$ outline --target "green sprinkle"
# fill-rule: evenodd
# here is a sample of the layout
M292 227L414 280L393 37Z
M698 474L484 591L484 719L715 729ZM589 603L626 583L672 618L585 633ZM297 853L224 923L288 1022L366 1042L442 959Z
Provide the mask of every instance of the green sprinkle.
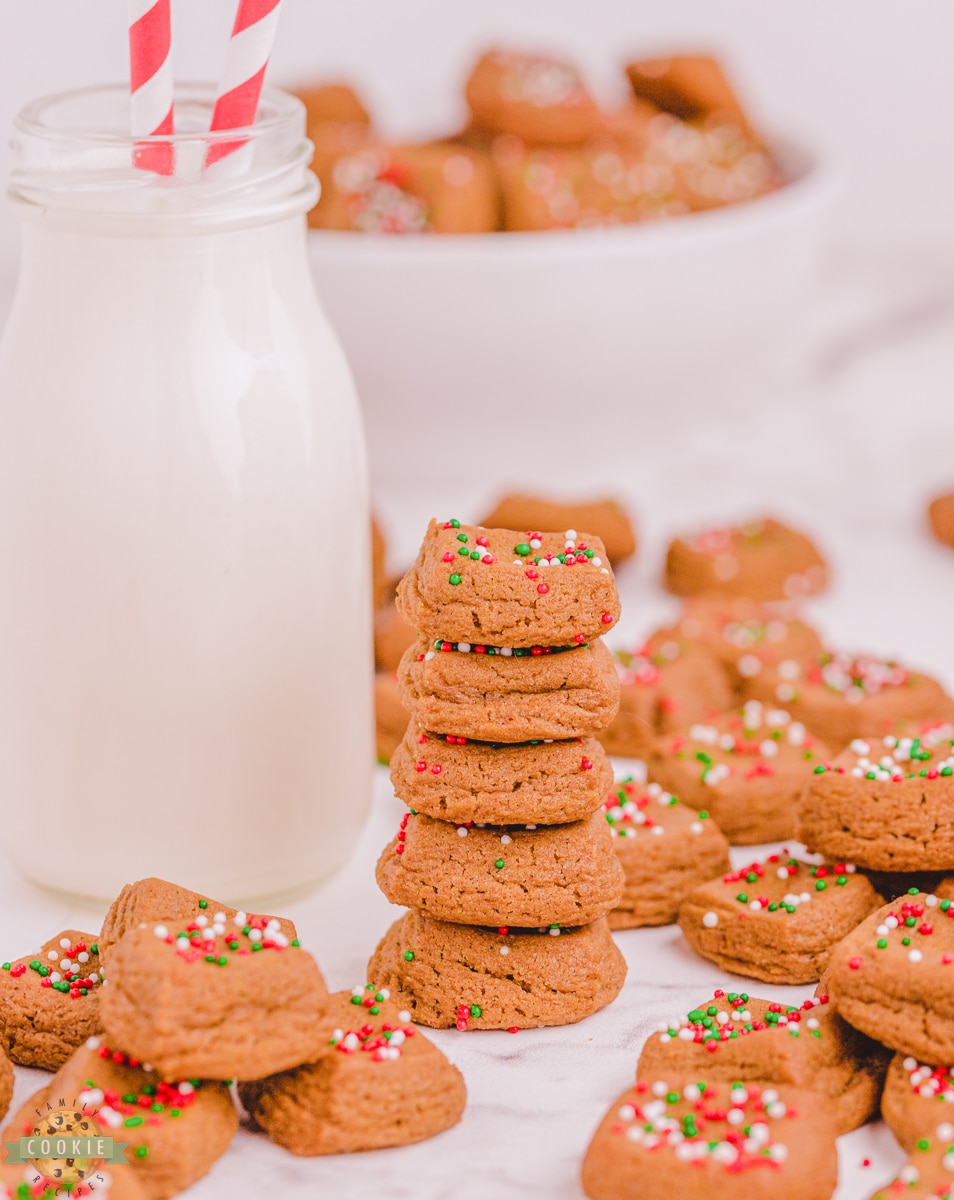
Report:
M99 948L97 943L94 943L90 949L91 954L98 956L99 952Z
M945 912L949 910L951 906L951 901L947 899L942 899L940 902L939 907L941 911Z
M456 586L460 584L462 579L461 575L457 573L452 573L449 578L449 582L452 586Z
M770 902L768 906L768 911L773 912L777 911L779 906L777 902Z
M901 939L903 946L910 946L911 942L911 938L906 936Z
M667 1104L674 1104L678 1103L680 1097L678 1092L672 1091L667 1094L666 1099Z
M212 964L216 961L215 956L210 954L210 955L205 956L205 961L210 964Z
M144 1159L148 1156L148 1149L145 1145L141 1145L136 1148L135 1153L137 1158ZM129 1123L127 1120L127 1126Z
M815 890L820 892L826 890L827 886L826 881L823 879L815 881Z
M217 962L219 966L227 966L229 963L229 958L225 955L218 957Z
M746 892L741 892L736 895L736 900L741 903L748 903L748 896Z
M263 948L261 942L253 942L250 949L254 952L258 952Z
M709 814L707 810L702 810L697 814L700 820L705 820L709 819Z
M886 949L888 945L887 939L883 938L879 938L877 942L877 948L882 949Z
M2 969L6 971L10 971L12 963L8 962L4 962L2 965Z
M208 908L208 900L204 899L200 899L198 903L198 907L203 910Z
M482 1016L482 1008L478 1005L470 1005L470 1015L475 1018L478 1018Z
M461 546L458 550L458 555L460 556L469 557L469 550L465 547Z
M170 1117L174 1118L178 1118L181 1114L181 1110L177 1108L172 1108L169 1113Z
M377 1015L380 1013L380 1009L377 1005L373 1005L369 1010L372 1015Z
M39 973L41 977L45 977L49 976L50 972L50 968L44 965L39 968Z
M496 869L503 869L505 866L505 860L501 859L497 859L495 862Z
M468 543L468 535L464 533L458 533L457 540L463 543Z
M919 895L919 888L913 887L908 889L908 895L915 896ZM912 924L914 923L914 918L909 918Z
M460 527L460 521L456 519L452 519L448 522L452 528L459 529Z
M415 956L414 952L410 950L406 950L403 955L405 961L410 962L414 960ZM360 1000L357 1001L360 1003Z
M470 558L475 561L481 558L481 550L474 550L470 552Z
M922 1138L917 1141L917 1148L922 1151L927 1151L930 1147L930 1140Z
M517 555L522 557L530 554L531 547L527 543L521 542L514 547L514 553Z
M352 995L351 1000L352 1005L361 1005L362 1001L361 997L357 995ZM407 952L404 957L407 958Z
M813 769L813 773L817 775L818 774L825 773L827 769L824 765L818 765Z
M158 1102L154 1102L151 1106L151 1111L155 1113L162 1113L164 1110L164 1105Z
M839 875L835 881L837 886L845 886L847 883L847 876L843 875Z
M134 1128L140 1126L144 1123L144 1117L137 1115L136 1116L128 1117L124 1120L124 1126L127 1128Z

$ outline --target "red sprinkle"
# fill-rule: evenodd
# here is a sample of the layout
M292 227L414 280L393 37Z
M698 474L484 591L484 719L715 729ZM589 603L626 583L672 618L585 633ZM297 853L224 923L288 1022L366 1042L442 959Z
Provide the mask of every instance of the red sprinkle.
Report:
M604 612L601 617L601 622L606 625L612 624L614 620L613 616L608 612Z
M859 956L854 956L849 961L849 967L853 970L857 970L861 967L863 959Z
M544 583L540 583L537 587L538 594L546 594L549 590L548 585Z

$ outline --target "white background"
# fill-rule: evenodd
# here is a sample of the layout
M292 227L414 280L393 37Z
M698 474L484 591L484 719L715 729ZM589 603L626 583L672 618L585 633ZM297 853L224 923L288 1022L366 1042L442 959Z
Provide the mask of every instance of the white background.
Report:
M829 151L848 174L839 227L844 237L911 244L930 238L934 253L954 249L954 70L954 5L945 0L612 0L287 0L272 65L271 82L294 83L332 72L359 79L385 131L413 136L449 127L462 118L461 83L474 53L491 41L569 51L587 68L594 85L607 100L620 85L618 66L630 56L681 47L710 46L724 54L753 109L770 129L807 135L815 146ZM123 78L127 66L123 0L0 0L0 178L9 172L6 136L17 107L32 96L61 88ZM216 78L235 7L234 0L174 0L174 63L178 78ZM15 244L12 217L5 210L0 218L0 250Z

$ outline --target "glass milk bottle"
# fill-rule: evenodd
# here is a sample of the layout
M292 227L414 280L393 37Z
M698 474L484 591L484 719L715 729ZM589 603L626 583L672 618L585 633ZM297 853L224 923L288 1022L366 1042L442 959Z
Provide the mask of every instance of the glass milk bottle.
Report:
M128 881L154 874L241 903L304 889L344 862L369 804L372 762L369 512L361 423L352 378L314 292L306 257L304 214L317 197L302 106L287 94L265 90L257 125L244 131L236 151L205 170L209 143L237 135L207 135L213 90L187 88L176 96L177 132L173 141L176 172L168 178L135 168L126 92L117 86L38 100L18 116L10 194L22 220L22 261L15 304L0 346L0 783L5 849L28 879L74 894L109 899Z

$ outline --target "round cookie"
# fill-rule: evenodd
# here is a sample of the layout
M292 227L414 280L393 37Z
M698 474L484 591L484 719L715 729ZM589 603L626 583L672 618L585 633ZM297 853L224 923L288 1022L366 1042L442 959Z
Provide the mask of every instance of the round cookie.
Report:
M749 701L739 710L727 712L675 734L659 738L647 758L647 774L689 806L709 813L732 844L747 845L787 839L795 835L799 800L816 764L830 754L789 712Z
M526 649L519 654L480 653L489 647L441 641L425 653L412 646L404 655L397 675L401 703L422 726L435 732L486 741L513 743L550 739L567 739L594 734L610 723L619 708L619 685L612 657L600 639L590 644L562 648L536 647L537 655Z
M620 681L620 708L612 723L598 735L608 753L623 757L642 758L648 753L656 736L702 720L729 707L734 699L724 671L713 654L700 644L673 636L662 630L633 652L615 651L614 656Z
M784 600L821 591L827 584L827 568L824 560L809 538L772 518L764 518L733 527L716 528L688 537L674 539L667 550L664 581L666 587L676 595L689 596L704 592L713 592L745 596L758 601Z
M929 1063L948 1063L954 1060L954 902L936 895L912 890L912 894L877 909L833 949L825 981L841 1015L858 1029L891 1048Z
M648 1037L637 1066L637 1078L682 1077L708 1079L714 1081L793 1085L820 1093L833 1106L837 1134L849 1132L876 1115L889 1053L840 1019L826 994L791 1006L717 989L711 998Z
M930 1129L911 1152L909 1158L892 1182L877 1189L872 1195L872 1200L954 1200L954 1126L947 1122L943 1122Z
M362 1151L409 1144L430 1138L459 1122L466 1103L466 1089L460 1072L433 1043L410 1024L410 1014L391 1001L388 992L372 984L333 994L323 1021L327 1036L322 1054L313 1062L255 1083L240 1085L239 1094L245 1109L270 1139L296 1155L308 1156Z
M919 1141L940 1123L950 1123L954 1117L954 1069L946 1066L935 1067L920 1063L917 1058L898 1053L893 1058L888 1070L882 1102L882 1116L901 1146L910 1154L917 1146Z
M783 851L700 886L687 897L680 909L679 925L688 942L701 956L716 963L725 970L777 984L802 984L820 979L840 941L852 932L881 901L868 880L850 865L815 866L800 862Z
M936 721L950 719L954 714L954 703L938 682L926 675L912 672L895 662L880 661L868 656L855 658L840 652L827 652L807 660L786 659L746 681L744 689L747 695L784 706L813 732L834 748L843 747L857 737L874 737L890 731L899 721Z
M511 745L477 742L450 734L429 733L412 720L391 760L391 780L398 797L414 810L441 820L459 822L559 824L586 819L599 808L613 781L613 769L600 743L592 737L570 740Z
M573 528L591 530L602 542L611 563L617 566L637 552L637 544L632 522L626 511L617 500L610 498L584 503L561 503L523 494L508 494L499 500L492 512L480 524L490 528L562 529Z
M788 659L806 659L822 653L823 647L820 637L798 614L798 607L790 602L782 603L759 602L743 596L722 596L704 595L687 599L679 619L669 630L670 636L683 641L702 644L716 656L728 673L733 688L741 689L748 680Z
M817 765L799 805L797 835L810 851L833 857L849 858L861 867L888 872L954 870L954 725L942 723L917 725L909 731L853 740L848 748L832 761Z
M614 943L605 918L576 929L533 932L500 927L497 931L431 920L412 910L393 924L372 955L368 974L386 986L397 1003L410 1011L415 1022L434 1028L483 1029L515 1029L575 1023L606 1006L620 993L626 974L626 962Z
M579 927L607 914L619 901L624 885L624 872L613 850L613 841L601 813L571 824L539 827L457 825L415 813L405 814L396 838L381 852L376 871L377 883L390 902L414 909L437 920L462 924L531 927L554 924Z
M954 547L954 493L947 493L937 497L931 501L928 511L928 516L931 528L937 540L946 545Z
M707 813L698 814L653 783L641 787L630 777L621 781L607 799L604 811L613 839L614 848L625 875L623 896L608 918L611 929L619 929L675 923L681 902L697 885L730 868L728 843Z
M596 134L600 125L600 114L576 67L570 62L545 56L492 50L482 56L473 69L466 85L466 97L473 125L490 134L510 133L529 142L559 145L572 145L584 142Z
M836 1126L827 1104L813 1093L791 1088L679 1079L650 1077L639 1081L610 1107L590 1143L582 1167L582 1187L590 1200L759 1200L829 1200L837 1183Z

